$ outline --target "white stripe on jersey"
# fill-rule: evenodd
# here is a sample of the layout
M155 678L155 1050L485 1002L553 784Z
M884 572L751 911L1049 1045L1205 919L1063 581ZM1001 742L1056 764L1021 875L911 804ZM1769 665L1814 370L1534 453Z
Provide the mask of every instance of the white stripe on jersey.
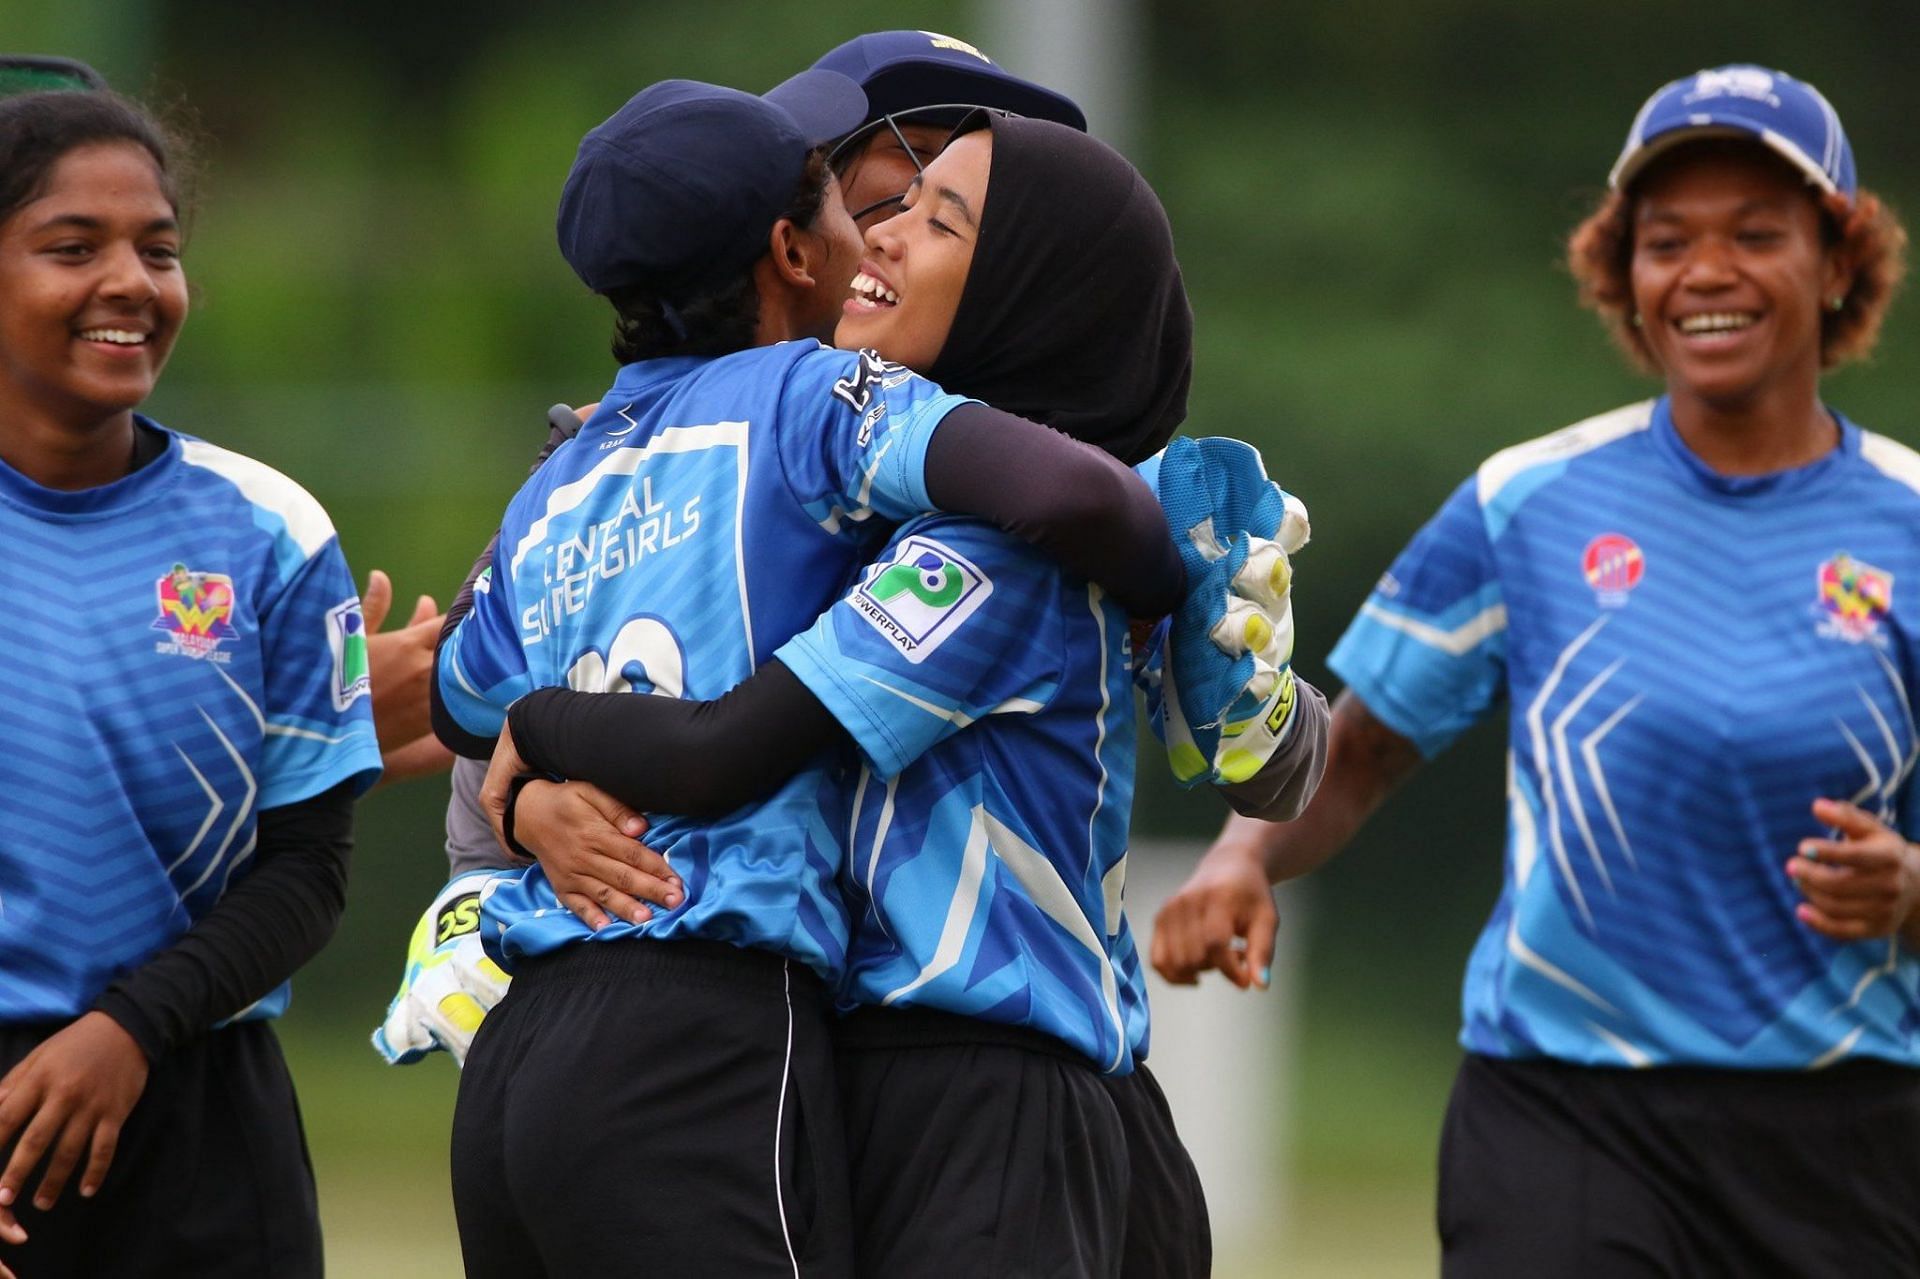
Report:
M526 555L545 540L550 521L575 509L590 495L602 478L611 475L632 475L646 460L657 454L681 454L730 445L745 448L749 423L740 420L695 426L666 428L642 446L624 446L611 451L606 458L578 479L557 487L548 496L544 513L533 521L515 548L508 572L517 572Z
M961 873L933 956L912 981L887 993L881 1006L889 1005L939 977L957 964L963 951L977 907L980 888L984 880L989 840L982 807L976 805L962 857ZM876 839L876 856L880 841Z
M1882 473L1920 493L1920 454L1905 445L1882 435L1862 430L1861 435L1861 457Z
M1541 437L1502 449L1482 463L1476 476L1477 496L1484 509L1509 482L1537 466L1568 460L1650 427L1654 401L1648 400L1597 415Z
M1443 630L1430 624L1391 611L1370 600L1362 605L1361 614L1391 629L1399 631L1427 646L1457 657L1467 653L1491 636L1507 629L1508 618L1505 603L1492 605L1452 630Z
M233 484L250 503L279 517L304 556L310 557L334 535L335 530L323 507L298 483L264 463L199 440L181 438L183 462L214 472Z
M953 723L960 728L966 728L977 722L977 718L957 709L942 707L870 676L862 675L864 681L939 719ZM1045 709L1045 704L1030 699L1017 697L1008 699L987 710L983 715L1008 714L1037 714Z
M977 820L984 823L992 838L993 850L1025 889L1031 902L1057 923L1095 958L1101 978L1102 995L1109 1017L1118 1033L1114 1056L1103 1069L1108 1072L1117 1069L1128 1046L1127 1027L1118 1005L1117 984L1109 954L1080 908L1079 903L1048 859L982 808L976 807Z

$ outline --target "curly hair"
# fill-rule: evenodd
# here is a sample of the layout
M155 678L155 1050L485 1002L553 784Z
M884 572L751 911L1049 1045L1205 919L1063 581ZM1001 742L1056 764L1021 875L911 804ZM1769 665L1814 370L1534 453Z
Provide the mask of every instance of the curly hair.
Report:
M1811 192L1819 208L1825 244L1840 251L1853 270L1853 281L1838 310L1821 309L1821 362L1824 369L1871 354L1891 300L1905 272L1907 233L1895 213L1875 194L1862 188L1851 199L1839 194ZM1620 348L1643 372L1659 372L1644 334L1634 323L1631 278L1635 184L1624 190L1611 190L1568 237L1566 262L1579 288L1580 303L1598 314Z
M759 323L759 300L751 263L734 276L702 290L672 306L671 317L657 293L645 284L607 291L616 313L612 354L621 365L668 356L721 356L753 347ZM830 188L831 173L822 150L810 152L801 177L780 218L810 229L824 207Z

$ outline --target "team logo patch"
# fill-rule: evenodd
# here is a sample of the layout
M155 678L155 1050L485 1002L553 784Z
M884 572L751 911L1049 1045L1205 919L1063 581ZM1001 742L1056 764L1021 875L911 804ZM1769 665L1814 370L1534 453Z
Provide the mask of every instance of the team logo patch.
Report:
M1820 615L1819 634L1856 644L1870 639L1878 642L1881 623L1891 610L1893 574L1856 560L1843 551L1821 564L1817 576L1817 610Z
M1596 593L1598 602L1604 606L1617 607L1625 603L1628 595L1641 581L1644 575L1645 561L1643 551L1632 538L1622 534L1609 532L1596 537L1586 545L1582 558L1582 568L1585 579Z
M371 692L364 621L358 599L349 599L331 609L326 615L327 635L333 663L332 699L335 711L343 711L356 699Z
M939 647L992 593L992 581L968 560L940 542L927 537L911 536L901 543L892 562L876 567L850 597L850 602L869 623L899 649L909 662L918 664Z
M221 643L237 634L232 622L234 599L232 579L228 574L191 571L182 563L177 563L156 581L157 616L150 628L167 633L168 638L156 643L155 652L223 663L229 661L232 654L218 650Z

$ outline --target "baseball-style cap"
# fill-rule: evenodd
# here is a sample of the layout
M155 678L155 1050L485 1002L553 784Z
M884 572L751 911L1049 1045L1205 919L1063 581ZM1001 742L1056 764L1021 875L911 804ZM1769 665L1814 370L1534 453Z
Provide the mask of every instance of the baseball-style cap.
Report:
M1803 172L1809 182L1825 191L1852 197L1857 187L1853 154L1836 112L1816 88L1781 72L1750 64L1734 64L1700 72L1664 86L1648 100L1634 120L1625 145L1609 176L1609 186L1619 188L1629 182L1655 157L1677 143L1707 137L1728 136L1754 139L1782 156Z
M809 70L760 96L696 81L668 80L647 87L584 137L562 192L556 226L561 253L588 287L599 293L627 286L646 286L658 296L676 302L738 273L766 250L768 232L792 199L810 151L856 128L867 116L867 99L856 82L834 71Z
M76 60L53 56L0 54L0 96L37 92L66 90L89 91L107 89L106 81L90 66Z
M1057 122L1084 132L1088 125L1080 107L1062 94L1008 73L971 44L938 33L914 30L895 30L858 35L817 59L814 68L838 72L860 84L868 96L871 120L896 113L949 104L979 106Z

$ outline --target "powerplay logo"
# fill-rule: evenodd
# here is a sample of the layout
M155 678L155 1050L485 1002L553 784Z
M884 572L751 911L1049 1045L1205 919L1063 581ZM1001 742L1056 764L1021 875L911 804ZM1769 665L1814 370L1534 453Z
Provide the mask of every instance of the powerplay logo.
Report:
M976 566L944 544L923 536L910 536L900 544L892 561L876 567L850 597L850 604L912 663L919 664L965 621L992 593L992 583Z

